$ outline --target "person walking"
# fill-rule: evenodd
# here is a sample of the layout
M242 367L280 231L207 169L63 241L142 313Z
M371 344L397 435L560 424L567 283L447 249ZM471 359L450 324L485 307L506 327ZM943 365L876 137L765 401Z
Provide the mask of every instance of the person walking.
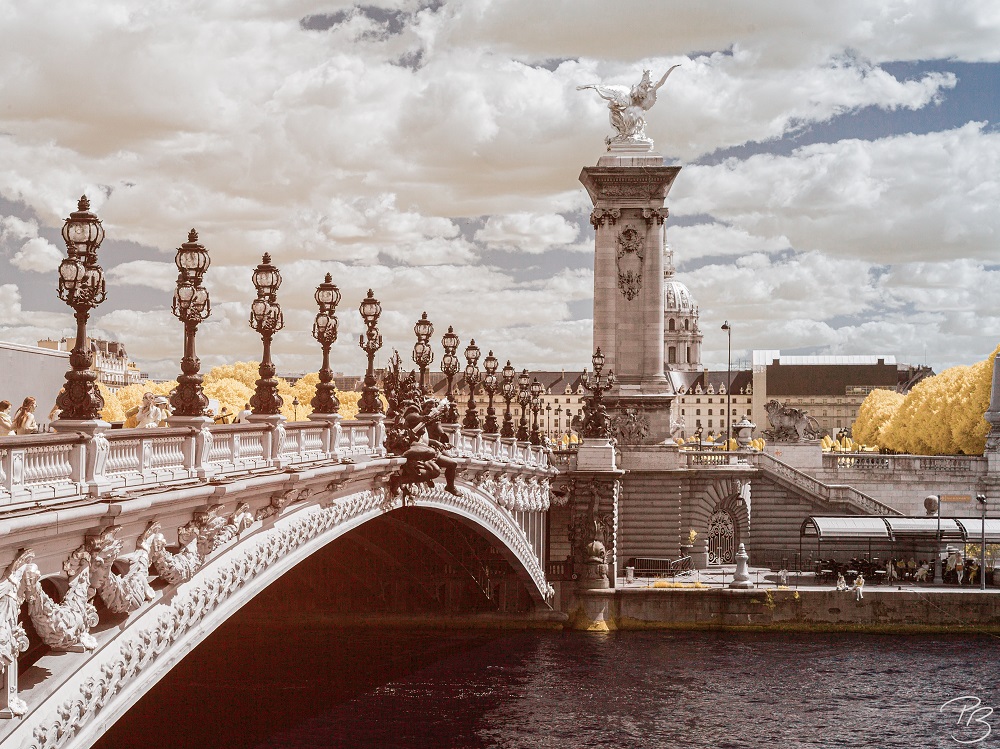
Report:
M246 403L242 411L240 411L236 419L236 423L249 423L248 417L252 414L250 403Z
M37 433L38 425L34 413L36 402L35 398L30 396L25 398L21 406L16 412L12 421L12 427L16 435L25 435Z
M11 403L7 400L2 400L0 403L0 436L5 436L13 434L13 427L10 413Z

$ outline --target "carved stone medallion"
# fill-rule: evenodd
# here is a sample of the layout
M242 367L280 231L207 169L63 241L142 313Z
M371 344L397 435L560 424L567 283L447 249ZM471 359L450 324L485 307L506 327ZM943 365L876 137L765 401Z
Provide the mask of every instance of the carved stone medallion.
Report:
M617 235L617 258L618 280L619 289L627 300L631 301L637 297L641 289L642 271L645 237L633 224L626 224Z

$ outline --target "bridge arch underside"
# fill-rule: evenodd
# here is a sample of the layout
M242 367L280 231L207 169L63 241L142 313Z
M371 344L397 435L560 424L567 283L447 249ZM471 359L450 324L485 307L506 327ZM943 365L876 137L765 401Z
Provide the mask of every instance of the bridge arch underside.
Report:
M535 608L548 609L552 594L537 554L538 546L522 528L530 514L534 525L544 526L544 511L509 512L473 484L458 481L462 496L456 497L438 487L414 489L405 506L382 487L315 495L257 523L213 553L190 579L172 586L154 580L155 599L129 616L103 618L91 631L98 644L94 652L33 652L34 664L22 663L19 693L29 710L3 739L4 747L88 747L180 661L229 618L259 596L259 611L279 601L289 616L311 611L343 615L352 607L360 614L526 612Z

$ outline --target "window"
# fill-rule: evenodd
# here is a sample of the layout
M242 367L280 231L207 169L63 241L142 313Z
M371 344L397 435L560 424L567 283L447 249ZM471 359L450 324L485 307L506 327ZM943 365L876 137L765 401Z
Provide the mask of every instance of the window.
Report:
M671 345L668 349L668 364L676 364L676 347Z
M685 330L690 330L690 320L686 319L685 318L684 325Z
M696 403L700 403L701 401L701 399L700 398L696 398L695 401Z
M687 345L686 350L686 363L691 363L692 361L691 351L691 347Z
M696 415L701 415L701 409L696 409Z
M732 409L732 411L731 415L733 416L737 416L737 411L736 409Z
M682 408L681 410L681 414L682 416L685 415L685 409Z
M710 418L708 421L708 427L711 428L712 428L713 424L713 422Z
M707 414L708 415L712 415L712 409L708 409Z
M668 322L668 330L671 331L675 331L676 327L675 326L675 321L672 317Z

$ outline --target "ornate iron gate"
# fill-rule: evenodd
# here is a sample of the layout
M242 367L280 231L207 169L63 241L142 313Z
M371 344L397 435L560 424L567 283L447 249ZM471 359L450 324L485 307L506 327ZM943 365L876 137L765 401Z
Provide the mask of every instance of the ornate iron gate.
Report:
M732 515L727 510L718 510L711 515L708 531L709 535L708 554L710 564L727 564L735 562L735 523Z

